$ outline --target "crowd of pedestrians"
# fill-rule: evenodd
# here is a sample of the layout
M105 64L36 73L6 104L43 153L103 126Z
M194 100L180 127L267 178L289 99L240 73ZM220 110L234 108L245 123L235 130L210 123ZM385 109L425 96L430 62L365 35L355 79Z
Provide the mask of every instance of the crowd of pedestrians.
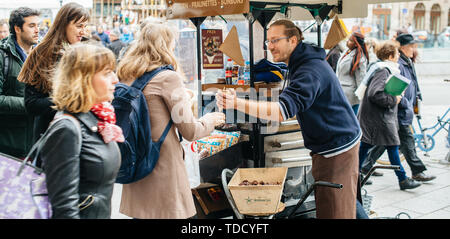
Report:
M77 3L68 3L61 8L43 36L39 27L40 15L38 11L25 7L12 11L7 27L10 33L0 44L0 151L22 159L36 140L44 136L38 166L44 168L54 218L109 218L111 214L111 199L113 187L120 166L121 154L117 143L124 142L122 130L116 123L116 117L112 103L115 86L119 81L129 85L146 73L163 66L170 66L172 70L159 72L143 89L151 122L152 139L156 141L171 121L168 135L161 148L160 157L152 173L139 181L123 185L120 212L134 218L193 218L196 212L183 159L184 155L180 142L183 138L192 141L208 135L218 126L225 122L225 114L217 112L207 114L197 120L190 107L179 107L188 105L190 100L174 51L176 46L176 31L165 23L144 21L136 34L117 23L110 30L99 24L93 32L88 31L89 11ZM399 34L395 39L377 44L367 42L364 35L354 32L349 38L345 47L341 44L332 49L327 56L324 49L304 42L301 30L288 20L277 20L269 26L266 43L275 61L287 63L290 72L287 85L276 103L238 99L234 90L223 92L219 90L216 96L218 108L238 109L251 115L279 122L295 116L301 125L305 146L311 150L313 178L318 181L338 182L345 186L342 190L320 188L315 191L318 218L355 218L362 206L357 199L360 175L366 173L386 148L391 164L401 166L396 172L401 190L416 188L421 185L418 181L429 181L436 177L424 173L426 168L416 154L410 128L413 116L413 106L421 97L413 62L416 45L410 34ZM389 76L398 73L413 81L402 96L393 96L384 92L384 87ZM412 170L412 176L408 177L400 162L399 148ZM65 114L74 120L53 121ZM355 93L363 86L362 94ZM0 28L2 34L5 23Z
M135 218L187 218L195 216L196 212L183 159L184 153L180 143L181 135L187 140L195 140L210 134L216 126L225 123L224 113L209 113L197 120L190 108L178 117L171 113L172 109L190 103L190 97L183 83L183 75L178 72L179 67L174 53L177 33L175 29L160 22L145 21L141 24L139 37L134 40L134 33L116 23L113 28L106 31L100 24L93 33L89 31L88 24L90 18L89 11L77 3L69 3L62 6L51 25L40 41L40 13L36 10L24 7L12 11L9 22L10 35L1 41L0 48L2 55L0 59L0 69L8 69L0 73L0 152L23 159L31 147L38 139L43 138L37 165L45 171L48 192L53 218L109 218L111 214L111 197L121 161L121 151L116 143L125 141L122 130L116 123L115 108L110 104L114 97L115 84L120 81L131 85L135 79L161 66L171 65L172 71L159 72L143 90L149 110L153 140L157 140L167 124L171 122L168 135L162 146L158 163L151 174L137 182L124 185L121 212ZM55 120L65 115L70 118ZM124 57L118 62L118 56Z
M400 166L400 170L395 171L399 181L400 189L412 189L420 186L420 182L431 181L437 177L425 174L426 168L423 162L417 155L412 130L412 126L414 115L413 108L422 98L414 65L417 55L417 44L412 35L400 29L391 40L377 43L375 39L369 39L369 44L364 44L365 37L357 32L353 33L347 41L348 49L336 63L337 73L341 85L359 120L363 133L359 152L360 168L362 175L366 175L386 149L391 164ZM388 78L391 74L399 74L412 81L402 95L395 97L384 92L384 87ZM356 56L353 57L352 68L344 74L338 70L349 68L347 56L360 47L364 53L361 58L360 64L356 66ZM412 177L407 177L400 161L400 152L404 156L412 172ZM359 110L355 107L358 102L364 102L363 109ZM373 176L382 176L381 172L375 172ZM353 69L360 74L350 75ZM358 89L362 83L364 88ZM353 46L356 39L357 47ZM376 56L375 59L370 53Z

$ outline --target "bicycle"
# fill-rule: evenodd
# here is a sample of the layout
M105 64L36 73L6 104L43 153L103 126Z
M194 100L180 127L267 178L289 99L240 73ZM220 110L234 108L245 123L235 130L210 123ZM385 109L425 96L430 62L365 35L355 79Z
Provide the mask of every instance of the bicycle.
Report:
M448 132L450 128L450 109L449 107L442 117L438 116L436 124L430 127L423 128L421 122L420 123L421 117L420 115L416 115L418 125L420 132L416 131L413 126L412 128L414 137L417 146L420 150L424 151L426 156L428 156L426 153L434 149L435 145L435 141L434 136L438 133L443 129ZM450 144L450 134L447 137L447 143ZM435 130L430 135L426 132L430 130ZM448 129L445 128L449 125Z
M421 122L421 114L416 114L417 123L419 130L416 130L411 124L411 128L416 145L422 152L423 150L425 156L429 156L427 153L434 149L435 145L435 141L434 136L438 133L443 129L448 132L450 129L450 108L448 108L446 112L442 116L438 116L436 124L430 127L423 128ZM389 165L390 163L389 161L382 159L378 159L377 162L384 165ZM450 145L450 132L448 133L447 140L447 144ZM446 161L450 161L450 151L446 157ZM399 161L406 160L402 154ZM431 130L435 131L429 133L427 132ZM449 127L446 128L447 124Z

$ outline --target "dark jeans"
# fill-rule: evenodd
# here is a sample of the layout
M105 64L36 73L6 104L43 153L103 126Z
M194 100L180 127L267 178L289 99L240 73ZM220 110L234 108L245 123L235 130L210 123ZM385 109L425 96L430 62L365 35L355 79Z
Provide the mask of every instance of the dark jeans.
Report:
M369 218L364 209L362 204L361 204L358 199L356 202L357 203L356 206L356 219L369 219Z
M400 162L400 159L398 150L399 146L381 146L386 148L387 149L389 158L391 165L396 165L400 166L400 170L395 170L395 174L397 175L399 182L400 182L406 179L406 173ZM363 142L362 141L360 145L359 156L359 169L361 170L363 164L367 156L370 149L374 147L374 146Z
M400 149L412 171L412 175L415 175L421 173L426 170L427 170L425 166L421 160L417 155L413 134L411 130L410 125L405 126L403 125L399 125ZM383 146L377 146L370 150L369 154L362 167L362 172L368 172L383 153L384 153L385 149Z

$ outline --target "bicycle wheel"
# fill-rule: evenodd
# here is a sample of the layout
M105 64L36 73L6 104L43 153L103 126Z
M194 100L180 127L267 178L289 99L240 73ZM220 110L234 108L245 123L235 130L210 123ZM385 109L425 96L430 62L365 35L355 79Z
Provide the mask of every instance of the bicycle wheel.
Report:
M422 137L424 136L422 135L416 138L416 143L419 148L420 149L425 152L429 152L430 151L434 148L435 144L435 142L434 138L430 135L427 134L426 137Z
M379 158L376 162L382 165L391 165L389 159L387 158ZM401 162L405 160L405 158L403 154L399 151L400 159Z

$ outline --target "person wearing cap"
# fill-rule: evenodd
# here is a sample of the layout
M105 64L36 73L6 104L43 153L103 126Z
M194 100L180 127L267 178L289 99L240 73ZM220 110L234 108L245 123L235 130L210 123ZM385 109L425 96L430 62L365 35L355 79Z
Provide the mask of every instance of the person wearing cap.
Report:
M404 95L398 107L398 116L400 144L400 149L412 171L412 179L423 182L430 181L436 178L436 176L424 174L427 169L423 162L417 155L414 137L411 129L414 116L414 112L413 108L417 101L422 99L421 93L419 87L414 65L412 59L417 48L417 43L412 35L403 33L397 36L396 39L400 44L400 57L398 61L401 75L411 80L411 82L407 89L405 90ZM368 172L376 161L384 152L384 148L380 147L375 147L370 153L367 160L367 164L363 165L362 172Z
M358 98L354 93L355 91L360 85L366 73L367 66L369 63L369 57L366 45L365 44L365 36L358 32L354 32L348 39L347 44L348 49L346 53L338 60L337 66L336 73L346 97L351 105L355 115L357 114L360 102Z
M272 55L275 62L283 62L288 65L289 73L287 86L282 92L277 101L256 101L237 98L234 90L223 92L219 90L216 97L218 107L224 109L237 109L249 115L263 119L276 122L284 121L295 116L301 126L305 147L311 151L312 163L312 175L315 181L324 181L342 184L344 188L338 189L327 187L319 187L315 189L316 218L356 218L358 179L358 151L361 134L360 126L333 70L325 59L325 49L303 42L302 32L292 21L284 20L278 20L271 24L268 30L266 44Z

